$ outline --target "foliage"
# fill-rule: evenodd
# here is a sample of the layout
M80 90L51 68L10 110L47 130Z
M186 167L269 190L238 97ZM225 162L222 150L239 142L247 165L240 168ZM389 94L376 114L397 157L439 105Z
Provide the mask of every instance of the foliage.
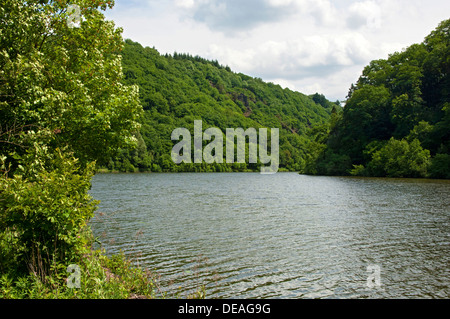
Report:
M0 4L0 141L0 274L12 279L23 278L29 273L45 285L50 284L69 263L79 261L87 249L89 230L86 226L95 209L95 203L88 193L96 161L104 162L120 148L136 144L135 132L139 129L138 119L142 112L137 87L123 84L123 76L120 52L124 46L120 28L115 28L113 23L105 20L101 11L113 5L111 1L106 4L99 0L80 0L75 2L81 9L82 18L79 27L71 27L67 22L70 17L67 1L28 1L6 0Z
M79 27L72 28L66 23L69 16L68 1L28 1L6 0L0 4L0 247L0 299L21 298L155 298L159 290L155 275L134 266L122 254L109 257L102 251L92 251L93 237L87 222L93 215L97 203L88 193L96 162L104 163L121 148L135 145L137 154L143 153L138 120L142 112L137 87L122 83L122 66L120 52L123 46L120 29L116 29L112 22L105 21L101 11L113 6L113 1L85 0L74 1L81 7L82 19ZM69 264L79 265L81 272L81 288L71 288L67 285ZM196 297L204 297L204 290L199 287Z
M217 127L223 132L228 128L280 128L280 167L292 170L300 170L306 157L305 146L309 140L306 134L310 128L327 122L333 110L340 111L339 102L331 103L322 95L317 94L310 97L246 75L232 72L229 67L222 66L216 61L209 61L200 57L178 53L162 55L154 48L144 47L130 40L126 40L123 55L124 84L139 86L140 100L146 113L140 118L141 128L137 136L140 148L131 150L123 149L118 157L113 155L105 167L110 170L127 171L223 171L257 169L255 165L199 164L174 165L170 157L171 150L175 142L171 141L171 132L178 127L188 128L193 135L194 120L203 120L203 130L211 127Z
M437 154L433 159L431 165L430 170L429 168L430 177L435 178L441 178L450 179L450 155L448 154Z
M321 150L315 156L316 160L308 164L304 173L334 175L342 175L355 174L360 175L426 177L430 175L436 178L448 178L447 165L437 168L437 163L446 163L444 155L450 155L450 112L449 108L450 98L449 94L450 80L449 76L450 66L450 20L445 20L420 44L414 44L403 51L392 54L385 60L374 60L364 70L357 83L350 88L347 102L340 118L330 128L327 136L316 149ZM431 157L432 166L428 165Z
M430 161L430 152L421 147L419 140L415 139L410 143L406 140L401 140L401 141L391 138L382 148L376 151L371 154L371 160L367 165L367 169L363 171L363 165L356 166L352 173L354 175L376 176L397 177L427 177L427 172Z
M51 272L51 267L60 262L69 263L75 260L84 252L86 242L84 234L87 221L92 217L95 209L95 203L88 193L94 168L92 164L81 170L76 159L69 154L57 149L55 153L49 153L48 148L36 143L33 149L29 149L24 158L18 160L19 165L14 177L10 178L5 174L0 179L0 232L14 237L14 245L8 247L8 254L14 256L14 267L16 271L23 271L28 270L38 275L43 279ZM10 264L7 260L2 260L2 268ZM5 259L8 255L1 254L0 258Z
M54 149L68 146L76 158L85 163L95 160L103 161L115 152L116 148L136 144L132 132L138 129L137 121L141 107L139 103L137 87L121 84L122 70L120 51L124 48L120 28L115 28L113 23L105 20L99 8L107 9L101 0L75 1L80 6L83 18L79 27L69 27L67 23L69 16L66 1L28 1L4 0L0 8L0 69L0 154L24 154L25 148L33 144L30 133L45 129L53 134L46 135L48 146ZM13 157L8 156L7 162L14 162ZM38 135L40 142L45 136Z
M85 254L78 264L80 268L80 288L69 288L66 282L68 274L65 268L61 269L45 282L38 277L32 274L19 277L13 277L7 274L0 275L0 298L5 299L116 299L142 299L169 298L178 297L162 292L157 275L145 269L133 266L123 253L107 257L104 251L96 250ZM198 287L196 293L178 298L204 298L204 287Z

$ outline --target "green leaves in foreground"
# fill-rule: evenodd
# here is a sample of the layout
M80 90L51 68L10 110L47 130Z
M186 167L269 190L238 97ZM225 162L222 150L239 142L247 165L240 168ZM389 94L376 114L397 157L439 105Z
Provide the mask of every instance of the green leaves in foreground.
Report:
M53 154L44 146L35 144L19 162L19 167L15 175L11 179L5 174L0 177L0 231L5 240L0 247L1 270L6 271L14 268L23 272L27 270L43 278L51 272L51 267L60 262L66 263L77 260L86 248L87 240L83 233L86 229L87 222L93 215L96 203L88 193L94 167L93 163L81 170L77 160L71 154L67 154L58 149Z
M24 140L28 133L46 130L52 133L45 142L50 146L62 148L68 146L75 156L85 163L94 160L103 160L112 154L119 148L135 144L134 132L139 128L138 119L142 111L139 99L137 86L122 85L122 65L120 53L123 47L122 30L115 27L113 22L105 20L100 9L107 9L100 1L74 1L80 8L82 19L79 27L69 27L67 21L69 17L66 1L29 1L3 0L0 6L0 154L8 155L13 152L23 154L25 148L31 146L34 141ZM7 161L14 161L9 156Z
M33 275L29 275L17 278L6 275L0 276L0 298L5 299L23 299L27 298L34 299L130 299L134 298L149 299L163 296L158 296L158 287L155 275L142 269L132 266L129 261L122 254L111 257L105 256L103 251L94 251L85 255L83 259L77 264L80 268L81 275L79 288L71 288L67 286L66 279L68 275L66 268L62 268L55 274L45 282Z
M113 1L87 0L70 1L80 8L81 17L79 26L74 27L67 23L70 16L67 1L29 1L3 0L0 4L0 238L0 273L25 273L29 271L42 279L47 279L61 267L67 267L67 263L81 258L87 241L84 233L90 230L85 226L95 210L95 203L88 193L94 166L93 161L101 161L115 153L119 148L135 144L134 132L140 127L137 121L142 111L136 86L122 84L122 67L120 51L123 47L122 30L115 27L113 22L106 21L101 11L112 6Z

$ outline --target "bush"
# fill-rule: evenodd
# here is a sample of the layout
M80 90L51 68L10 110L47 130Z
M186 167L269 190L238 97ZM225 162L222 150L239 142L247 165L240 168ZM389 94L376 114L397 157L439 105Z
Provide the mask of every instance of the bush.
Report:
M36 144L19 161L19 165L12 178L6 173L1 176L0 193L0 231L3 244L0 244L0 260L8 260L12 258L17 262L16 269L20 272L30 271L43 279L60 263L67 264L78 259L86 248L87 240L83 232L90 231L86 226L87 221L92 217L97 204L88 193L91 177L93 176L94 164L81 168L73 156L57 149L53 152L46 147Z
M45 282L32 274L26 275L16 278L11 277L6 274L0 275L0 298L5 299L22 299L26 298L35 299L114 299L141 298L157 298L158 286L155 275L149 272L131 265L129 260L126 259L123 254L107 257L103 251L92 251L85 255L78 265L80 270L80 286L77 288L72 288L67 285L65 279L68 275L66 268L61 269Z
M367 175L367 171L363 165L353 165L353 169L350 170L350 174L353 176L365 176Z
M430 174L430 177L435 178L450 179L450 155L446 154L437 154L432 160L432 162L429 170Z
M372 154L372 159L367 166L368 171L371 176L400 177L427 177L427 170L430 163L430 152L427 150L422 148L419 141L415 139L410 143L405 140L398 140L391 138L385 146Z

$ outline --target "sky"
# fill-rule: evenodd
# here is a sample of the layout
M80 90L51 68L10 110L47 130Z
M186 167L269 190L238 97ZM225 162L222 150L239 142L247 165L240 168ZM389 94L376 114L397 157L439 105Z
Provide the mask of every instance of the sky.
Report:
M234 72L256 77L305 94L323 93L330 101L344 101L351 85L357 81L365 66L375 59L387 59L389 54L401 51L415 43L419 43L444 20L450 18L450 0L364 0L360 1L346 0L139 0L116 0L114 8L105 12L106 19L115 21L116 27L123 27L123 37L157 49L161 54L186 53L217 61L224 66L229 66Z

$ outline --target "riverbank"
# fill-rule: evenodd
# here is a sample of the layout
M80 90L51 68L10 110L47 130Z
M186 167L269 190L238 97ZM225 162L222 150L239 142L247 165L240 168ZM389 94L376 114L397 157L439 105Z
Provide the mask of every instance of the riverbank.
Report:
M137 169L133 171L128 171L110 170L106 168L97 168L95 171L96 174L121 174L125 173L132 174L136 173L137 174L141 173L143 174L147 174L154 173L152 174L165 173L175 173L173 174L180 173L259 173L260 171L259 169L255 170L248 169L242 170L218 171L200 171L202 170L196 171L183 170L177 171L169 171L165 172L161 171L141 171ZM292 171L285 168L280 168L279 167L278 172L297 172L298 174L298 171Z
M188 295L183 295L174 291L169 293L161 291L158 275L147 269L136 267L122 253L111 256L107 256L103 250L92 250L80 259L79 263L71 267L77 271L70 273L65 267L56 267L51 275L42 280L36 275L32 274L14 279L11 275L3 274L0 278L0 299L7 299L163 299L172 298L201 299L205 298L204 287L198 287L198 290ZM78 270L79 279L77 277Z

